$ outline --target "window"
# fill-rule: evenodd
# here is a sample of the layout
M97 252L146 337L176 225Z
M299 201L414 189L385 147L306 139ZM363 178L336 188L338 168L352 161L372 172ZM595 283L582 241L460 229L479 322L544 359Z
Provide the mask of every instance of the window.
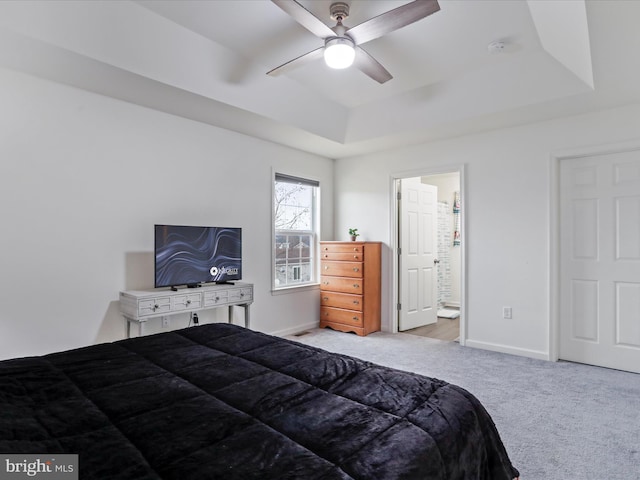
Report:
M274 218L274 247L273 260L274 270L273 283L275 289L317 283L316 262L317 242L318 234L317 230L319 183L316 181L275 173L273 206Z

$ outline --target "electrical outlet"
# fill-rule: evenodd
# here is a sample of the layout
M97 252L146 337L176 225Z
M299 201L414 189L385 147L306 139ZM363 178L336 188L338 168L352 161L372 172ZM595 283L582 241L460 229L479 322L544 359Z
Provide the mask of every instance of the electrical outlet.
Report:
M170 320L168 316L163 316L162 319L162 326L163 328L167 328L170 327Z
M506 306L504 307L503 308L503 318L506 319L512 319L512 308L507 306Z

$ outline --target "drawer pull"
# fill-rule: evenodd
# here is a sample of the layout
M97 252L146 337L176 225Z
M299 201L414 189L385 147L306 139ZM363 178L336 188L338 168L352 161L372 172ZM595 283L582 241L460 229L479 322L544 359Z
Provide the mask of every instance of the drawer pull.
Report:
M356 260L360 257L358 255L354 255L354 259L356 259Z
M358 319L358 317L354 316L352 319L352 320L357 321Z
M217 303L220 299L220 297L218 296L217 297L216 295L215 300Z
M357 252L358 250L357 246L356 248L355 246L353 250Z
M329 269L329 266L325 266L324 269L327 270Z
M159 305L155 304L153 308L153 310L155 310L159 308Z
M324 302L325 301L328 301L329 297L325 297L327 296L323 297Z
M325 254L324 257L327 258L330 256L327 254Z
M353 304L358 305L359 305L360 302L358 300L354 300L353 303Z
M361 286L358 284L353 284L354 289L355 288L359 288Z
M358 272L359 270L359 268L358 267L354 267L353 270L354 272Z
M189 298L186 302L187 305L191 304L191 300Z
M245 293L243 292L241 292L240 295L241 298L245 296Z

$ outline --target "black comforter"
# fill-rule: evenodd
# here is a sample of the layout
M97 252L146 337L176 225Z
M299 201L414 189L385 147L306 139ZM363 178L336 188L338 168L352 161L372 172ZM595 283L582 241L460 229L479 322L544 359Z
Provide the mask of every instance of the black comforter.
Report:
M0 362L0 453L79 453L80 479L376 479L465 479L510 480L519 474L511 465L492 420L476 398L463 389L446 382L396 370L226 324L214 324L48 355Z

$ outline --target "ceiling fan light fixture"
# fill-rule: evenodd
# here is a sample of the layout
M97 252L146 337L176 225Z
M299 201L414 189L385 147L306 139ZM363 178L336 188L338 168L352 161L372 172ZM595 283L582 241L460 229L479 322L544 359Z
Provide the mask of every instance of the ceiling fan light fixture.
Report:
M347 37L335 37L327 40L325 44L324 55L325 62L330 68L339 69L349 68L353 63L355 58L355 45L353 41Z

